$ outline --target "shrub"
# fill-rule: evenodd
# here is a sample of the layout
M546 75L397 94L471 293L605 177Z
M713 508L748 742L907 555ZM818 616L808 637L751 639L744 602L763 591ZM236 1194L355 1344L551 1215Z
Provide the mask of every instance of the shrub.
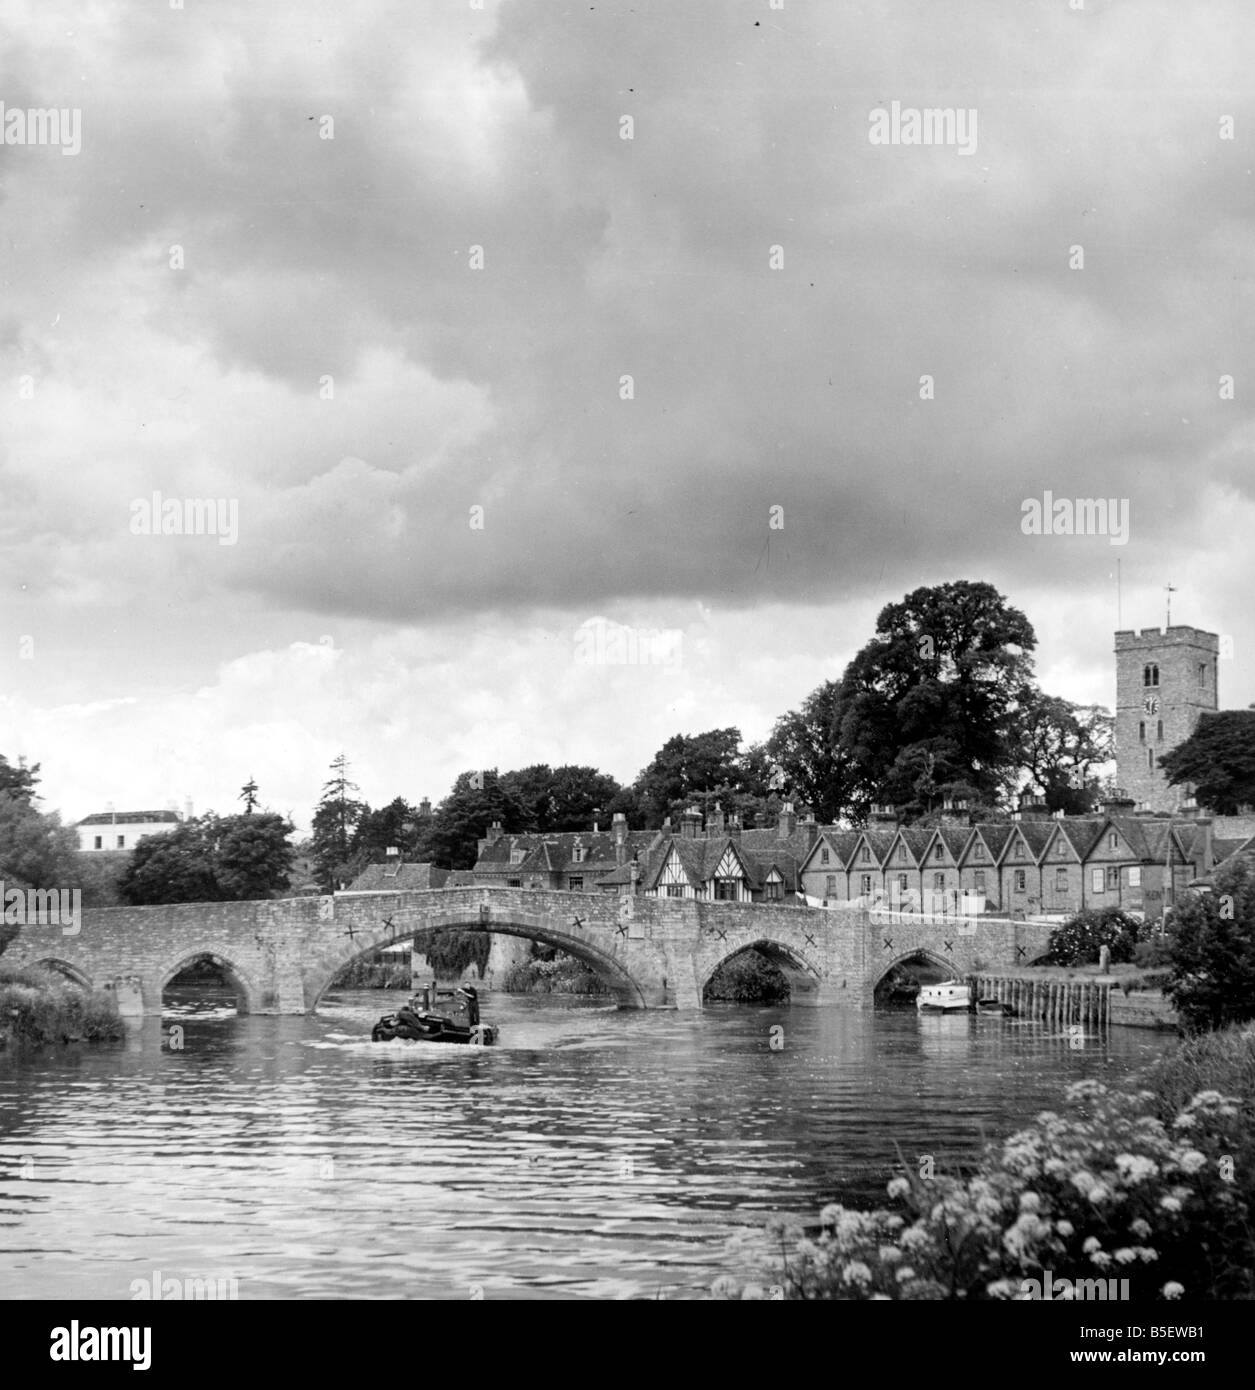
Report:
M1110 946L1110 958L1113 963L1126 963L1132 960L1137 943L1141 924L1114 907L1101 909L1087 909L1076 914L1050 933L1048 962L1055 965L1072 966L1099 962L1101 945Z
M1173 1001L1186 1031L1199 1031L1255 1018L1255 864L1243 856L1215 872L1214 891L1190 894L1172 910L1168 922L1173 975L1164 991Z
M925 1178L905 1169L887 1185L894 1207L863 1213L832 1204L821 1212L821 1234L809 1239L785 1222L753 1237L754 1273L795 1299L1002 1300L1031 1298L1024 1281L1055 1280L1128 1279L1131 1300L1255 1298L1255 1277L1250 1254L1255 1205L1255 1109L1249 1089L1234 1097L1206 1088L1178 1106L1170 1082L1161 1078L1157 1089L1121 1094L1093 1081L1076 1082L1066 1094L1074 1113L1066 1117L1049 1112L987 1152L975 1176ZM713 1289L717 1297L753 1297L756 1284L725 1277ZM1225 1072L1245 1087L1250 1083L1249 1052L1243 1043L1241 1073ZM1202 1064L1195 1055L1180 1073Z
M6 969L0 972L0 1041L13 1040L22 1045L38 1045L55 1042L114 1040L124 1036L125 1027L117 1012L116 1003L112 995L98 992L90 994L68 984L52 973L35 970Z

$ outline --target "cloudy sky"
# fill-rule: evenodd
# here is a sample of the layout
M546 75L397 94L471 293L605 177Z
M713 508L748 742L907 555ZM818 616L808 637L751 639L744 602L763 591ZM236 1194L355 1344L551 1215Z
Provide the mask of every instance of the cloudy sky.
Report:
M878 609L921 583L989 579L1035 624L1042 685L1076 700L1112 702L1119 560L1124 626L1159 626L1170 581L1174 616L1233 639L1220 673L1223 705L1255 702L1252 312L1255 19L1248 0L1017 0L783 0L482 0L310 3L5 0L0 10L0 518L4 579L0 751L42 763L45 804L67 816L179 801L227 812L250 773L267 803L306 824L332 756L344 749L367 801L441 796L462 768L587 761L629 781L669 735L734 724L756 739L869 638ZM1024 535L1022 504L1045 493L1128 503L1129 537ZM873 111L974 111L976 145L872 144ZM222 500L231 535L137 534L154 495ZM12 111L73 110L60 146L24 138ZM633 629L635 645L590 641L596 619Z

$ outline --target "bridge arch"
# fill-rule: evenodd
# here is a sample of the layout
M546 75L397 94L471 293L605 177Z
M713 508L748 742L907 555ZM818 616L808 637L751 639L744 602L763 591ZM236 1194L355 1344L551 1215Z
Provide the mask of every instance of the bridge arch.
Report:
M953 960L947 958L939 952L921 947L903 953L884 965L871 983L873 993L879 988L894 969L909 963L925 963L933 965L951 975L957 975L961 973Z
M179 975L192 966L202 962L208 962L218 969L235 992L237 1013L243 1015L251 1012L254 1003L259 997L256 987L245 971L234 962L211 947L182 951L177 959L163 967L158 974L157 1003L160 1004L170 983Z
M702 973L699 983L699 999L704 997L706 988L717 971L728 962L751 951L757 951L780 969L789 985L790 1001L795 1001L799 995L808 995L817 991L822 981L821 973L792 944L765 937L734 947L727 951Z
M642 986L614 956L561 928L540 923L515 921L507 917L469 920L464 913L435 914L431 920L410 926L361 946L351 946L337 956L334 962L322 965L312 988L310 1010L315 1011L334 980L346 967L362 957L377 952L382 946L412 942L416 936L439 931L473 931L521 937L560 949L583 962L611 991L621 1008L642 1009L649 1006Z
M92 978L77 966L60 958L46 957L36 960L33 964L34 968L52 972L62 977L80 988L90 992L93 988Z

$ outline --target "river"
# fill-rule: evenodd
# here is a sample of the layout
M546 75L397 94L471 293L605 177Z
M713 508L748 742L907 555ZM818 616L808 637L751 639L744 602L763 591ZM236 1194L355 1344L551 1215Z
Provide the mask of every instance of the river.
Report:
M238 1298L694 1298L729 1268L723 1245L733 1231L779 1210L812 1221L829 1200L867 1202L882 1193L901 1151L911 1163L929 1152L940 1172L1043 1108L1059 1108L1065 1083L1084 1076L1118 1080L1177 1045L1172 1036L1127 1029L1069 1039L1039 1022L781 1007L713 1006L698 1014L620 1011L602 1000L485 995L484 1016L502 1029L495 1049L368 1042L370 1023L404 996L362 990L331 995L312 1017L237 1016L204 994L136 1027L124 1044L66 1047L0 1058L0 1297L131 1299L136 1280L234 1279ZM168 1046L171 1024L183 1029L181 1050Z

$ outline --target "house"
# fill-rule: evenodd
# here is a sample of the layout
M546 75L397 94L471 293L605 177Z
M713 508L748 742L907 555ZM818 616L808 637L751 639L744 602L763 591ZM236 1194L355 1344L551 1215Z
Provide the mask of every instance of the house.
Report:
M170 832L181 822L176 810L120 812L110 809L103 812L89 815L76 824L80 851L97 852L130 852L142 837Z
M499 822L494 822L479 842L477 860L471 873L476 884L586 892L596 891L608 875L624 867L655 838L656 831L629 831L625 817L617 812L607 833L594 824L592 831L505 834Z
M445 887L450 876L450 871L428 862L405 863L399 856L390 856L383 861L368 865L348 887L347 892L397 892L431 890Z

